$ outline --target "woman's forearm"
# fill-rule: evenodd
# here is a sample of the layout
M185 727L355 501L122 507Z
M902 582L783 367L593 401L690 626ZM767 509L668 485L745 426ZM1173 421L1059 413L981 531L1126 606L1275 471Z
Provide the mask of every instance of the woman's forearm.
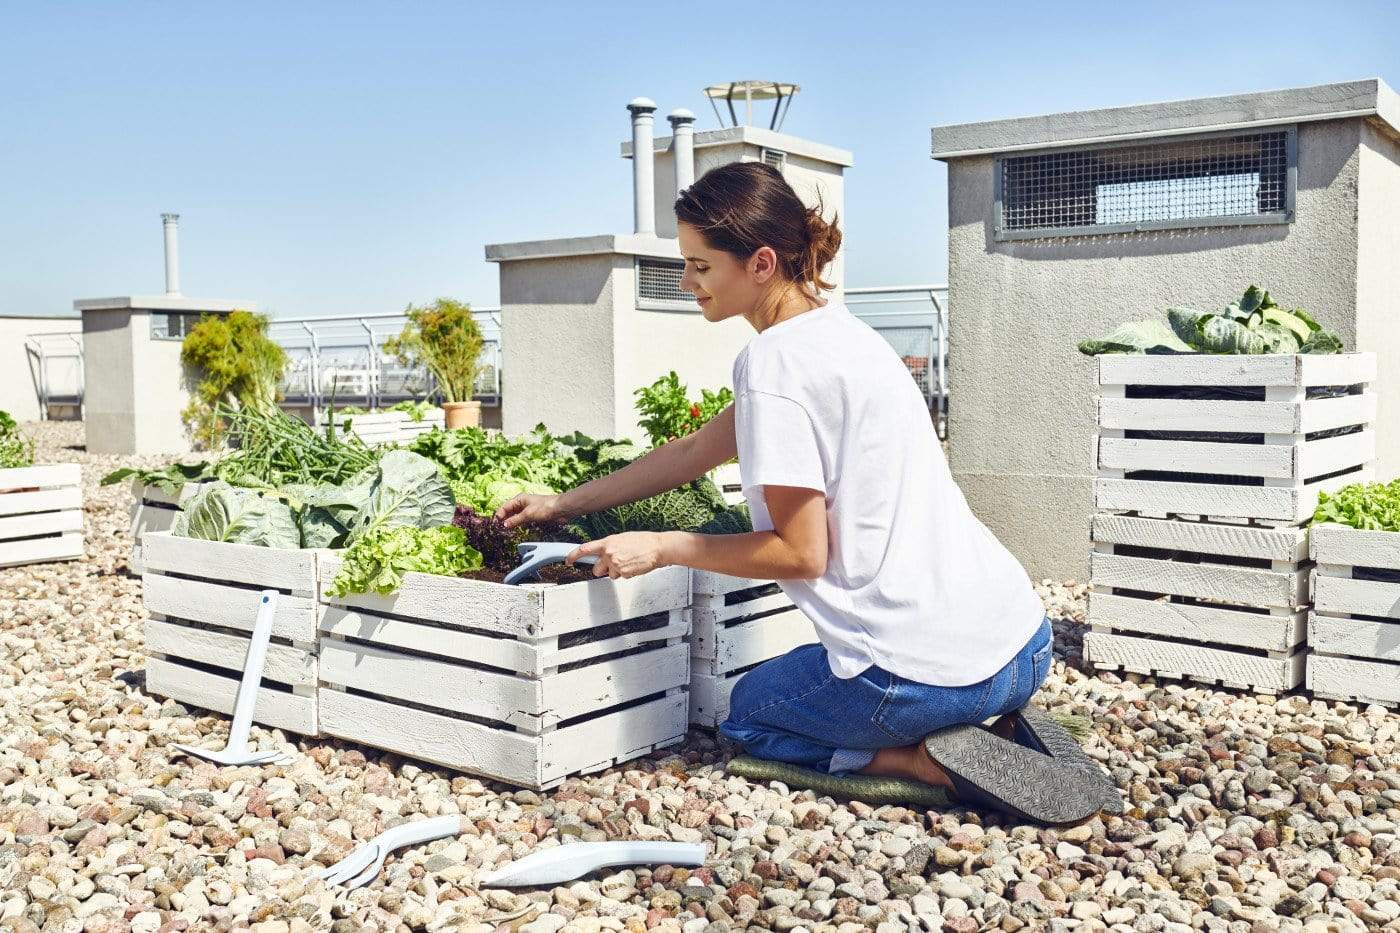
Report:
M688 435L654 449L627 466L562 494L558 505L571 518L650 497L676 488L696 478L703 470L695 467L692 449L694 435Z
M687 566L696 569L756 579L813 579L825 572L825 566L818 566L772 531L724 535L710 535L688 532L662 532L662 553L667 564Z

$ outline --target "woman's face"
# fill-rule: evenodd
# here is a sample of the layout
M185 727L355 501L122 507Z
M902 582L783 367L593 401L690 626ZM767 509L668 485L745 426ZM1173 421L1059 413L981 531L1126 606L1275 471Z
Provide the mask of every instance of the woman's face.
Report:
M681 289L694 293L706 320L716 322L744 314L757 306L767 286L771 273L765 275L761 268L749 269L750 265L763 267L762 257L755 257L746 262L726 252L710 247L697 229L687 223L678 223L678 237L680 250L685 260L685 268L680 284Z

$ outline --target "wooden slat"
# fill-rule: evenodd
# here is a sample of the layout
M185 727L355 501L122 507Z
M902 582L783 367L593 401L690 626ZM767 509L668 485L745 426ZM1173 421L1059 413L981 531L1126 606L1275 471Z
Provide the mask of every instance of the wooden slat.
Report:
M1100 513L1092 518L1091 539L1096 542L1192 551L1200 553L1286 561L1300 561L1308 558L1308 531L1303 527L1267 528L1106 514Z
M33 487L44 489L82 486L81 467L77 464L47 464L27 467L0 469L0 492L11 489Z
M775 581L769 580L745 578L704 571L693 571L692 576L692 593L698 596L723 596L735 591L762 587L772 585Z
M84 554L84 539L82 533L69 533L51 537L29 539L7 542L0 542L0 567L18 566L42 562L75 559L81 559Z
M64 532L81 532L83 527L83 513L78 510L67 510L58 512L38 513L6 517L0 517L0 541L18 538L58 534Z
M778 657L801 645L816 643L818 639L811 621L798 609L792 608L784 612L730 626L696 626L691 651L692 658L710 662L707 669L712 673L722 673Z
M1297 468L1295 478L1301 481L1351 467L1372 462L1376 456L1376 436L1374 430L1368 429L1355 433L1305 442L1297 450Z
M1127 557L1114 554L1091 553L1091 581L1097 585L1161 594L1216 599L1244 606L1292 608L1307 605L1307 575L1305 570L1279 571L1223 565L1195 564L1141 557Z
M312 596L316 590L318 550L280 549L173 536L167 532L146 533L142 539L145 571L162 571L287 591Z
M720 675L697 671L692 673L690 694L689 717L691 724L709 729L716 729L729 715L731 694L740 677Z
M166 616L251 632L260 602L260 591L213 582L174 577L149 571L142 576L144 606L148 611ZM278 600L272 631L273 636L307 644L314 644L317 639L317 619L322 610L312 598L282 595Z
M235 675L223 676L157 658L149 658L146 663L146 690L152 694L173 699L187 705L231 716L240 679ZM263 687L258 690L253 719L258 723L312 737L317 736L317 699L313 696L298 695Z
M235 672L243 671L250 638L154 619L146 619L144 626L146 649L151 653L165 655L168 659L185 659ZM314 687L317 683L317 657L308 650L274 642L268 645L262 679L287 685Z
M689 671L687 646L678 644L534 679L326 638L321 645L321 679L325 683L497 721L534 732L568 718L617 705L665 689L685 685Z
M184 483L173 493L153 485L149 486L133 478L131 488L134 499L154 505L163 505L172 508L179 508L200 492L209 483L195 482Z
M1363 567L1400 570L1400 533L1387 531L1363 530L1331 522L1313 524L1311 532L1311 555L1320 564L1339 564Z
M1169 677L1183 676L1188 678L1275 692L1292 689L1302 682L1305 653L1300 651L1286 658L1273 658L1216 648L1158 639L1090 632L1084 635L1084 658L1098 667L1129 670Z
M326 733L443 766L537 790L550 786L568 775L588 772L682 740L686 730L687 695L680 693L564 727L541 736L526 735L396 705L381 700L333 691L321 692L321 724Z
M1222 431L1290 434L1299 432L1301 419L1298 403L1283 402L1219 400L1119 398L1100 397L1098 401L1098 423L1101 428L1133 430Z
M70 487L23 493L0 493L0 516L14 515L63 510L81 510L83 506L81 489L77 487Z
M1312 650L1326 654L1400 662L1400 622L1384 622L1329 616L1315 611L1309 619L1308 642ZM1400 677L1400 666L1395 671Z
M1314 607L1317 612L1364 615L1400 619L1400 583L1346 578L1315 572L1312 579L1312 594Z
M690 630L683 611L676 611L666 628L641 631L561 649L554 647L555 638L538 642L491 636L337 608L325 610L320 629L327 634L366 641L385 648L399 648L478 663L524 674L543 675L547 669L657 641L685 636Z
M1086 619L1091 626L1111 628L1115 631L1274 651L1287 651L1306 639L1307 611L1300 609L1286 615L1255 614L1212 606L1194 605L1121 596L1117 594L1090 592Z
M1307 688L1318 696L1361 703L1376 703L1389 706L1400 706L1400 665L1389 662L1330 657L1319 653L1308 657L1307 676Z
M1100 385L1293 386L1353 385L1374 381L1376 374L1376 358L1373 352L1318 355L1163 355L1109 354L1098 356L1099 380Z
M1137 470L1156 470L1273 478L1290 478L1294 476L1295 444L1250 444L1099 437L1097 444L1099 469Z
M722 606L723 598L709 597L714 600L714 605L695 605L692 611L696 618L710 624L718 624L759 614L793 606L792 600L785 593L779 593Z
M1308 433L1361 424L1374 424L1376 420L1377 400L1375 393L1369 391L1361 394L1330 398L1310 399L1302 403L1299 430Z
M1309 520L1316 509L1317 493L1321 491L1333 492L1353 483L1370 481L1374 468L1368 467L1358 471L1303 486L1276 487L1238 486L1210 483L1154 481L1097 477L1094 481L1095 507L1101 510L1134 511L1155 514L1185 514L1298 522Z
M557 634L657 613L686 608L690 602L690 573L689 568L674 566L661 568L637 578L618 580L596 580L581 584L569 584L545 589L542 594L543 602L542 624L544 634Z

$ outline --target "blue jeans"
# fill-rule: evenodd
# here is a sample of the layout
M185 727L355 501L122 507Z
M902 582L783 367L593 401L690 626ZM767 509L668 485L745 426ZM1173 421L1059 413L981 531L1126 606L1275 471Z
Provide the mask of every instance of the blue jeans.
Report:
M729 717L718 727L723 735L743 745L747 754L838 774L859 771L871 763L878 748L912 745L932 731L958 724L975 724L1023 707L1047 676L1051 663L1052 629L1048 616L1020 652L997 673L975 684L954 687L936 686L905 679L874 665L850 680L837 678L829 667L826 649L819 644L804 645L756 667L741 677L732 694Z

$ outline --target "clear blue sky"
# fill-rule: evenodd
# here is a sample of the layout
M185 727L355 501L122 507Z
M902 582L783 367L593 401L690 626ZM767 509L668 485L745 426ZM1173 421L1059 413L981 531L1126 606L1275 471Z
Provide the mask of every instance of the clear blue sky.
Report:
M1400 12L1387 3L806 3L802 4L442 3L49 3L0 1L0 116L0 313L64 313L74 298L162 291L160 211L181 213L182 288L187 295L252 299L277 317L383 311L444 294L494 305L498 272L482 259L484 243L631 230L630 171L617 146L629 134L625 102L637 95L653 97L661 115L681 105L700 114L699 129L716 125L700 87L746 77L799 83L786 131L853 151L844 217L849 285L942 281L946 274L946 171L928 157L930 125L1377 77L1400 83Z

